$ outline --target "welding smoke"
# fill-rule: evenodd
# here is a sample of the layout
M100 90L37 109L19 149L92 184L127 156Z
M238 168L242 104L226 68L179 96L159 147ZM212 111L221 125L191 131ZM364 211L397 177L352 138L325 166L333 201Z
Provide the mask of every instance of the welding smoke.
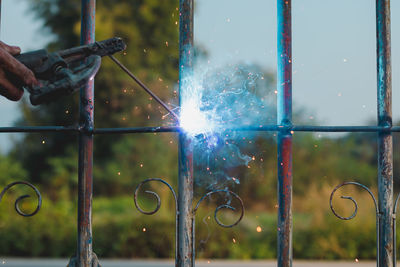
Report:
M276 122L274 85L272 75L263 73L258 66L245 64L232 65L211 69L205 64L196 67L193 75L185 77L183 91L181 97L180 125L193 140L194 148L196 185L205 186L208 190L221 189L240 183L240 176L237 171L242 167L246 167L253 158L244 151L249 139L253 138L254 133L230 131L233 128L251 126L257 126Z

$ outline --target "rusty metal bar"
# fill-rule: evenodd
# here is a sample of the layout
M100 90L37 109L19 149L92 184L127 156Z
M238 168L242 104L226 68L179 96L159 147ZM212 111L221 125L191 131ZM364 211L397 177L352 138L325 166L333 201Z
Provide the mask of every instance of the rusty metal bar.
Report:
M378 190L379 208L381 219L379 225L380 234L379 247L379 253L378 266L393 267L393 237L394 239L392 214L393 210L393 147L392 134L389 132L380 132L378 135ZM390 7L390 0L376 0L376 25L377 47L377 89L378 111L378 126L392 127L392 90L391 67Z
M176 266L183 267L194 267L194 242L193 229L194 225L193 216L194 216L192 204L193 204L193 146L191 138L182 131L179 134L179 154L178 158L179 164L178 193L178 231L177 236L178 242ZM179 27L179 91L179 100L180 104L187 98L185 89L189 84L189 78L193 73L193 11L194 5L193 0L179 0L179 7L180 22Z
M1 31L1 24L2 10L2 0L0 0L0 33Z
M189 137L183 133L179 133L179 159L178 198L178 227L177 238L178 242L176 266L181 267L190 267L194 266L194 239L193 232L194 222L193 224L194 217L192 205L193 201L193 183L194 179L193 174L193 146Z
M278 136L278 144L277 148L278 160L278 225L277 265L280 267L292 267L292 134L290 130L285 131L279 131ZM291 0L277 0L277 35L278 44L277 53L278 57L277 76L277 124L283 126L291 126L292 122L292 60L291 17Z
M90 80L87 85L80 93L80 127L86 130L79 133L79 152L78 175L78 227L77 250L75 261L70 263L71 266L88 267L99 266L97 259L92 250L92 209L93 177L92 171L93 163L93 140L94 112L94 81ZM81 0L81 45L95 42L95 10L96 0Z

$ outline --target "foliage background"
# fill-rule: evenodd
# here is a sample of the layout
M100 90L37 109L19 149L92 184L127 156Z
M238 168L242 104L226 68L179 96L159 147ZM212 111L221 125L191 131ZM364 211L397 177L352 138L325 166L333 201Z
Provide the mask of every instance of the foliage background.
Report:
M354 220L343 222L334 217L329 208L329 196L332 189L343 181L359 181L376 191L376 134L350 134L337 136L303 133L295 133L293 155L294 171L294 222L293 241L295 258L334 259L374 258L375 254L375 217L372 203L368 195L355 189L347 191L359 201L359 214ZM154 216L141 215L134 207L132 197L136 184L148 177L164 178L177 189L177 140L175 134L130 135L95 136L94 192L93 217L94 248L100 257L173 257L175 219L171 212L174 208L173 198L165 188L151 185L160 195L163 201L161 210ZM77 165L77 136L70 134L29 134L15 141L14 150L0 158L0 180L2 185L17 180L27 180L38 186L44 197L42 210L33 218L21 218L13 212L13 200L27 189L18 188L7 194L0 207L0 250L2 255L15 256L68 257L74 253L76 237ZM231 229L219 229L212 220L213 203L203 204L197 216L197 256L205 258L263 259L276 257L276 142L274 134L246 135L247 141L242 144L242 149L254 158L247 168L237 168L233 170L241 180L240 185L227 185L244 199L246 214L239 226ZM139 0L135 1L118 0L114 1L97 1L96 38L100 40L115 36L121 36L129 46L126 55L118 55L121 61L162 98L172 106L177 104L178 56L178 1ZM102 68L96 78L95 127L119 127L169 125L173 123L156 102L138 88L108 59L103 59ZM49 51L79 45L80 19L80 1L41 0L32 2L32 9L56 38L48 46ZM26 102L21 105L23 115L16 125L73 125L78 123L78 101L76 95L35 109ZM259 94L274 98L274 74L251 66L267 78L259 85ZM200 164L196 170L196 197L206 191ZM335 199L335 203L341 212L349 215L353 207L344 200ZM394 177L399 175L399 155L395 153ZM141 203L149 209L154 203L145 197ZM29 210L34 206L34 202L24 201L23 208ZM198 46L197 51L203 58L207 58L207 51ZM394 134L395 152L399 149L398 134ZM226 214L223 219L232 220L235 215ZM303 112L297 111L295 115L301 120ZM274 99L269 99L273 111Z

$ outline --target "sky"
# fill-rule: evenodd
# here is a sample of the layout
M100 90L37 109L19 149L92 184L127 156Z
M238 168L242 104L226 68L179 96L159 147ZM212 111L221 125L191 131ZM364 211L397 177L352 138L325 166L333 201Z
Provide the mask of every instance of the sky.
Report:
M323 125L376 125L377 106L376 101L376 59L375 0L292 0L293 60L293 109L306 109L308 122ZM212 64L218 65L242 62L258 64L268 71L276 72L276 0L197 0L195 14L195 42L206 48ZM18 45L25 51L43 48L50 39L40 20L36 19L29 10L28 0L2 0L0 40L10 44ZM393 107L393 121L400 121L400 1L391 1L392 37ZM18 104L0 98L0 126L10 126L19 115ZM0 134L1 151L7 150L9 146L7 134Z
M306 108L310 123L316 121L322 125L360 125L376 123L377 111L376 94L376 61L375 0L292 0L293 84L293 109ZM213 60L222 64L233 60L255 62L272 71L276 71L276 0L199 0L196 13L195 28L195 40L206 46ZM393 121L400 121L399 89L400 59L400 1L392 1L392 43L393 97Z

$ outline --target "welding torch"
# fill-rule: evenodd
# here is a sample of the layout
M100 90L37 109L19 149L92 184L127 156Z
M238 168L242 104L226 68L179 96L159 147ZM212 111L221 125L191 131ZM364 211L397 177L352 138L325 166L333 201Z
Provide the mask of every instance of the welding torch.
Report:
M32 70L39 82L39 85L24 88L30 93L30 101L32 105L37 105L54 101L60 97L72 94L86 85L89 80L93 79L100 67L101 63L101 57L108 56L125 72L142 88L150 95L173 116L177 121L180 118L157 96L142 82L119 61L112 54L126 50L126 45L121 38L115 37L113 38L63 50L49 54L45 49L20 54L14 57L19 61ZM12 74L9 74L11 79L13 79Z

